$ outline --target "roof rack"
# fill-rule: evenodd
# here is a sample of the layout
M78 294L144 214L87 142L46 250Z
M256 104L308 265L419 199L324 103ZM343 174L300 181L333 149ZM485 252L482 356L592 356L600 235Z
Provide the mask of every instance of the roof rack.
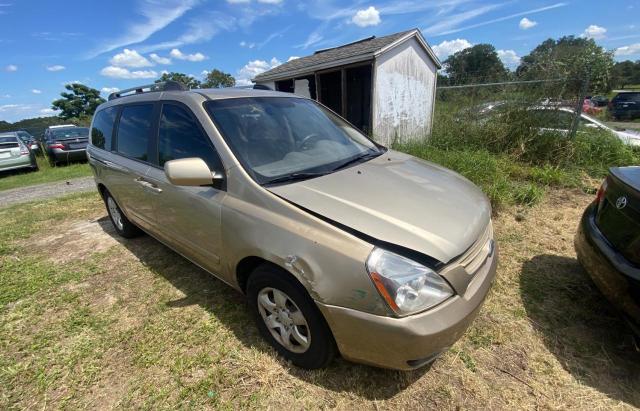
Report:
M131 95L139 94L148 92L171 91L187 91L189 90L186 86L179 82L171 80L167 80L169 81L160 82L147 85L144 85L122 90L112 93L108 97L109 102L114 99L123 97Z

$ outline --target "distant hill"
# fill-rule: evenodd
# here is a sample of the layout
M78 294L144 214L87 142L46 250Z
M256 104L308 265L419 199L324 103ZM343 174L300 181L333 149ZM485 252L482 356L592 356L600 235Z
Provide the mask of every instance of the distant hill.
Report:
M0 120L0 132L9 131L25 130L35 137L41 136L46 128L52 125L67 124L87 125L85 124L79 124L75 121L65 120L55 116L49 117L41 117L21 120L14 123L5 122Z

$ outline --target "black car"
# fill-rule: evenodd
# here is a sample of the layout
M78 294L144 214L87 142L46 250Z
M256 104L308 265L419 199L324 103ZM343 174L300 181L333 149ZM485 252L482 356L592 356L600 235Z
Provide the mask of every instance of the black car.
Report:
M640 91L636 92L620 92L613 98L609 104L609 109L612 115L616 120L623 119L633 119L640 118Z
M46 140L44 144L50 161L54 166L60 163L67 163L71 161L83 161L87 159L86 154L86 147L88 143L89 131L88 127L73 127L64 127L49 129L45 135Z
M636 334L640 337L640 167L622 167L611 169L609 174L598 191L594 202L588 206L583 215L575 239L575 247L579 261L605 296L626 318Z

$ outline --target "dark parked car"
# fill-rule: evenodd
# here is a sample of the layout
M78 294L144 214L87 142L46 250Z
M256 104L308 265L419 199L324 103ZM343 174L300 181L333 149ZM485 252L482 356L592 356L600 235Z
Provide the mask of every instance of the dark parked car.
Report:
M609 109L612 115L616 120L623 119L633 119L640 118L640 91L635 92L620 92L613 98L609 104Z
M59 163L66 163L73 161L86 160L86 148L89 136L89 129L85 127L77 127L66 127L47 130L45 143L47 154L51 163L56 166Z
M596 108L597 107L605 107L608 105L609 101L610 100L606 97L601 95L591 96L590 100Z
M626 318L636 334L640 337L640 167L621 167L611 169L609 174L598 191L595 200L584 212L575 240L576 251L579 261L605 296Z

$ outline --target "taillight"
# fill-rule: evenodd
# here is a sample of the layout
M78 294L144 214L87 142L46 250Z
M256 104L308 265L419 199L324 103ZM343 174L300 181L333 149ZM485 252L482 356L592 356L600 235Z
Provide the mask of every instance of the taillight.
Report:
M29 149L25 146L21 146L21 147L20 151L21 155L29 155Z
M59 143L55 143L53 144L49 144L48 147L52 149L64 149L64 145Z
M602 206L605 196L608 184L606 179L605 179L599 188L596 193L596 196L594 201L598 206L599 209Z

